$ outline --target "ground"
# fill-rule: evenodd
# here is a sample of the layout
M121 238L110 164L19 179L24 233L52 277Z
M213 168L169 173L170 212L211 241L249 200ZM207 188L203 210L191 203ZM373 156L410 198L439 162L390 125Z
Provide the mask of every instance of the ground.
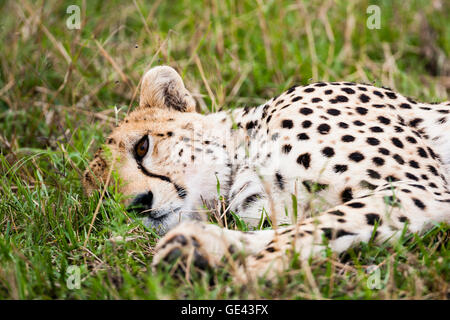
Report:
M152 65L168 64L179 70L202 112L234 107L258 105L295 84L339 80L365 82L388 86L405 95L428 102L449 100L450 76L448 59L450 48L449 8L445 1L413 1L407 6L386 1L375 2L381 7L380 30L366 28L368 2L364 1L353 4L326 2L306 5L301 2L242 1L235 3L186 1L171 6L162 1L129 3L89 1L85 9L80 1L82 26L80 31L66 29L66 7L72 3L48 3L43 7L31 1L7 1L1 4L2 16L0 35L6 44L0 50L1 65L0 78L0 198L0 298L191 298L195 299L224 298L336 298L340 299L367 298L378 299L393 298L446 299L449 294L449 227L441 224L424 236L404 239L395 245L375 246L367 244L340 257L332 255L300 266L293 263L292 272L269 284L263 281L244 290L221 273L208 277L176 279L164 270L155 272L150 269L156 237L150 230L135 222L118 202L121 195L110 189L111 199L99 204L98 196L88 197L82 195L80 175L109 130L137 101L137 87L144 70ZM68 289L69 266L80 266L80 289ZM247 229L238 221L228 221L230 228ZM369 272L375 264L379 271Z

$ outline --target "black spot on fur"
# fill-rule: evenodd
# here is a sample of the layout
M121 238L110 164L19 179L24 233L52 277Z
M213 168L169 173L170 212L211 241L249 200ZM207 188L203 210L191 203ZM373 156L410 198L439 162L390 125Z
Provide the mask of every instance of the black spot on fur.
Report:
M341 90L348 94L354 94L355 92L354 90L350 88L344 87L345 88L341 88Z
M320 124L317 129L320 134L328 134L331 128L328 124L322 123L324 124Z
M347 204L347 206L354 208L361 208L365 207L365 204L360 202L355 202Z
M409 125L415 128L416 127L422 122L423 122L423 119L419 118L416 118L412 120L409 123Z
M368 109L361 107L357 107L356 110L359 114L364 115L366 115L368 113Z
M417 151L418 151L419 156L423 158L428 158L428 154L427 153L422 147L418 147Z
M374 94L381 98L383 98L384 97L382 93L380 91L374 90L373 93Z
M406 173L405 176L410 179L415 181L419 181L419 178L414 175L410 173Z
M402 166L405 162L404 160L399 154L395 154L393 157L397 163L401 164Z
M291 145L284 145L282 148L282 152L286 154L287 154L291 151L292 147Z
M345 215L344 212L343 212L339 210L334 210L327 213L338 216L343 216Z
M424 186L416 184L408 184L411 186L422 190L426 190L426 188Z
M313 110L309 108L305 107L302 108L301 109L300 107L299 112L304 115L308 115L313 113Z
M429 147L427 147L427 149L429 153L433 159L438 159L439 157L440 156L436 155L434 151Z
M295 91L295 90L298 85L295 85L291 87L286 91L286 94L289 94Z
M341 196L342 202L347 202L353 199L353 196L352 189L348 187L349 188L346 188L342 191Z
M372 184L365 180L363 180L358 184L363 188L371 190L375 190L377 187L376 185Z
M388 97L392 99L396 99L397 97L395 93L393 92L387 92L389 91L385 92L385 93Z
M371 127L368 129L375 133L378 133L383 132L385 131L381 128L377 126L373 126L375 127Z
M381 177L381 175L377 172L371 169L368 169L367 172L369 176L370 177L374 179L380 179Z
M334 156L335 152L333 148L329 147L326 147L322 149L322 154L327 157L331 157Z
M307 120L306 120L302 122L302 127L306 129L307 128L311 127L312 123L311 121Z
M298 164L304 166L306 170L307 169L310 167L311 157L310 153L305 153L298 156L297 161Z
M402 103L401 105L400 103L400 108L405 109L411 109L411 106L410 105L406 103Z
M447 120L446 117L441 117L443 118L440 118L437 120L436 121L437 124L442 124L446 123Z
M359 152L354 152L349 155L349 159L355 162L359 162L363 160L364 160L365 157Z
M398 220L403 223L408 222L409 222L408 218L404 216L399 216Z
M340 115L342 113L338 110L333 108L330 109L329 110L328 108L327 113L331 115L336 116Z
M249 121L246 125L246 129L249 130L253 129L256 125L256 122L254 121Z
M332 240L334 235L336 239L344 236L351 235L355 235L355 233L348 232L344 230L340 229L335 232L335 236L334 233L333 235L334 231L332 228L321 228L322 232L323 230L324 235L328 240Z
M368 137L370 138L366 138L368 139L366 140L369 145L371 145L375 146L380 144L380 141L377 139L372 137Z
M372 157L372 161L375 165L380 166L384 165L385 161L383 158L378 157L374 157L373 159Z
M379 215L374 213L364 215L366 216L367 224L370 225L375 225L375 223L378 223L378 225L381 225L382 223Z
M339 103L348 102L348 98L347 97L342 95L339 95L337 96L333 99L332 99L328 101L334 104Z
M392 143L397 147L399 148L403 148L404 146L402 142L397 138L396 139L395 137L391 139Z
M412 198L413 201L416 206L422 210L425 210L426 207L424 203L420 200L416 198Z
M337 164L336 166L335 164L333 171L334 169L334 172L338 173L342 173L346 171L347 171L348 167L347 165L341 165Z
M247 197L243 202L242 206L244 210L250 207L252 203L253 203L257 200L261 198L261 194L257 193L256 193Z
M359 98L361 102L366 103L370 101L370 97L365 94L361 94L359 97Z
M407 97L407 99L410 103L415 104L417 104L417 102L412 99L413 98Z
M255 258L256 260L260 260L265 257L264 255L260 253L261 254L258 254Z
M300 140L308 140L309 138L309 136L305 133L301 133L297 135L297 139Z
M431 165L429 165L427 166L429 173L430 171L433 175L438 176L439 176L439 174L435 167Z
M344 142L353 142L355 139L355 137L351 135L346 135L342 136L341 140Z
M416 144L417 142L417 141L414 137L408 136L406 139L407 141L413 144Z
M284 190L285 179L284 178L278 170L275 175L276 179L276 183L280 190Z
M286 120L288 119L282 121L282 127L284 128L291 129L293 127L293 123L292 120Z
M380 116L376 119L379 119L377 120L383 124L388 125L392 122L387 118L382 116Z

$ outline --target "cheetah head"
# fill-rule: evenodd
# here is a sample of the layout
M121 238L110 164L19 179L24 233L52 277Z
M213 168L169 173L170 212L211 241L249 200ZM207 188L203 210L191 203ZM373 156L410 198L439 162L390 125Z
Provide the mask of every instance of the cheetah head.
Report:
M126 207L138 211L146 225L155 228L158 233L164 234L181 220L196 218L191 214L187 213L179 214L187 196L185 179L176 156L172 154L174 140L181 137L173 135L175 131L179 131L182 125L179 119L181 114L185 118L198 116L195 112L195 101L191 95L186 89L180 76L174 69L166 66L160 66L149 70L144 76L142 81L139 106L126 117L113 131L107 139L105 145L98 150L83 176L84 191L88 195L104 186L110 180L113 172L119 177L119 188L124 197Z

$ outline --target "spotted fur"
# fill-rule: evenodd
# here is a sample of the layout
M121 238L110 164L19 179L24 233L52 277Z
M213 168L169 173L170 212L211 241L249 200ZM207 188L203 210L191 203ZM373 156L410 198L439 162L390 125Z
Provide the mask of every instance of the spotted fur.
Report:
M153 263L158 264L177 256L187 257L193 252L196 265L219 266L232 247L247 254L243 264L251 276L285 270L286 252L294 250L304 259L323 250L324 238L334 252L341 252L360 242L394 240L405 227L410 232L423 232L435 223L450 222L450 103L430 104L417 102L389 89L348 82L321 82L304 86L295 86L257 107L247 107L205 115L196 113L193 100L177 73L169 67L156 67L144 76L140 107L131 113L113 132L107 140L111 156L107 160L98 153L85 175L84 183L88 193L97 188L95 182L104 183L108 168L114 168L123 182L121 190L128 198L126 204L140 203L143 207L144 222L166 236L158 244ZM228 210L238 215L252 228L261 226L264 219L270 218L276 229L248 233L229 230L202 222L202 206L215 204L219 197L225 197ZM148 137L150 149L143 158L136 159L135 146L144 137ZM219 180L220 194L216 191Z

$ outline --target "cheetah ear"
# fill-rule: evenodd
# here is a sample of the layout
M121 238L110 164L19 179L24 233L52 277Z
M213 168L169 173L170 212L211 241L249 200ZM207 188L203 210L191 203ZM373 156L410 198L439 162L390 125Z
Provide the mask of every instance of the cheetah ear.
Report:
M161 108L166 108L184 112L195 112L195 100L186 88L179 74L172 68L168 66L158 66L147 71L142 80L140 98L140 107Z

